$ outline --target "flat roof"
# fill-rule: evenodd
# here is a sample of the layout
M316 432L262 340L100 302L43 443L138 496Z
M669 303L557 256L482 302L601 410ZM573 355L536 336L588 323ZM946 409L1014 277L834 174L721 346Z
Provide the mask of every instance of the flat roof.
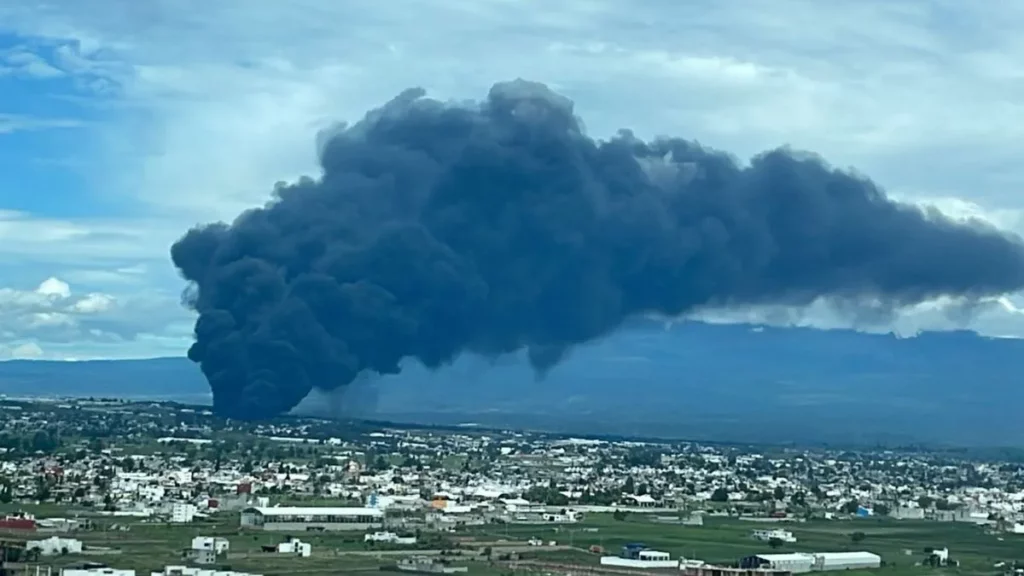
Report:
M382 510L376 508L358 507L282 507L255 507L247 508L244 512L255 512L267 516L375 516L380 517L384 515Z
M756 557L770 562L801 561L813 562L814 558L814 555L806 553L795 552L793 553L757 554Z
M829 560L878 560L882 559L879 555L865 551L852 551L850 552L829 552L817 553L816 556Z

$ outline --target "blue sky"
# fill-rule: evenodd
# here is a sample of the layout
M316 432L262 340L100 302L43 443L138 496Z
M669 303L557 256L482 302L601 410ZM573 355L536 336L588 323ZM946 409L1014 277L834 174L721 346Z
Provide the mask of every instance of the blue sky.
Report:
M0 357L91 358L182 354L188 345L192 318L178 303L182 285L168 262L168 245L194 223L233 218L240 210L266 202L274 182L316 173L315 136L332 122L350 120L413 85L440 97L479 98L493 82L519 77L545 82L574 99L592 134L602 137L625 125L643 136L672 133L745 156L783 144L818 152L836 165L856 167L904 201L931 204L956 217L984 219L1024 233L1024 164L1024 4L943 0L721 0L613 2L609 0L396 0L392 2L135 0L24 0L0 3ZM887 325L863 328L907 331L969 327L991 335L1024 335L1020 295L1008 295L965 321L956 302L938 302L907 311ZM840 326L846 322L817 307L807 310L749 310L715 313L712 317Z

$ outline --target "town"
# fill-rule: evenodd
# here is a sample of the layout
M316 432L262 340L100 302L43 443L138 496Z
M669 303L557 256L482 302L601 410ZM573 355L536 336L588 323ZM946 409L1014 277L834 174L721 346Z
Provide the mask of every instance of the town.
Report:
M391 570L419 573L518 574L622 574L683 573L693 576L777 575L842 570L920 574L954 568L961 574L1024 574L1024 467L1018 454L913 448L853 448L711 445L682 442L560 437L536 433L485 430L472 426L444 429L307 418L283 418L262 424L226 421L202 407L96 399L0 399L0 574L137 575L331 574Z

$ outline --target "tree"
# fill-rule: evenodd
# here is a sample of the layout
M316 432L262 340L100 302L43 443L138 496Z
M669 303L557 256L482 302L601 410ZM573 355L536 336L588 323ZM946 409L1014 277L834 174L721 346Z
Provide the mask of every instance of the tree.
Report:
M659 467L661 460L661 454L658 450L650 448L639 447L630 450L624 458L623 461L626 466L633 467Z
M769 546L773 549L777 549L782 547L784 543L782 539L774 537L769 539Z
M866 533L859 531L855 531L850 536L852 543L859 543L866 539Z
M919 506L923 509L927 509L931 508L934 504L934 499L928 496L920 496L917 501Z
M568 498L558 490L557 486L553 482L546 486L534 486L527 490L522 494L523 498L533 502L538 502L554 506L563 506L569 503Z
M777 486L774 490L773 495L775 500L782 501L785 499L785 489L781 486Z
M722 487L717 487L713 492L710 498L711 502L727 502L729 499L729 494L726 488Z
M51 494L51 485L49 479L43 475L36 478L34 499L40 502L43 502L49 499Z
M106 447L103 441L99 438L93 437L95 438L90 439L88 446L89 446L89 450L95 454L101 453Z
M0 503L7 504L11 503L13 500L13 489L11 485L8 481L4 481L0 489Z
M49 430L37 430L34 434L31 441L31 451L36 452L42 452L47 453L51 452L59 446L59 442L54 433Z

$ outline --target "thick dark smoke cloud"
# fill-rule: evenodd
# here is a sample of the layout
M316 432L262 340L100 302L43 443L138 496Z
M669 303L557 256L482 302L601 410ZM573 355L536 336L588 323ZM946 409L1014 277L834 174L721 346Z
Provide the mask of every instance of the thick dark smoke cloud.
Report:
M539 371L551 367L573 346L606 335L640 314L676 315L703 308L761 304L806 305L818 299L893 308L947 294L972 298L1024 288L1024 246L1021 239L977 222L957 223L933 212L891 201L872 181L830 167L817 158L780 149L763 153L743 167L726 155L682 139L639 140L626 130L607 142L586 137L569 101L539 84L520 81L496 84L483 102L454 104L427 99L421 90L410 89L351 127L339 127L320 140L322 176L279 185L267 206L244 213L232 224L219 223L192 229L172 247L173 262L191 285L184 298L199 314L189 355L209 378L217 412L239 418L264 418L289 411L313 388L334 389L365 373L396 373L402 359L413 358L434 369L465 352L494 355L525 349Z

